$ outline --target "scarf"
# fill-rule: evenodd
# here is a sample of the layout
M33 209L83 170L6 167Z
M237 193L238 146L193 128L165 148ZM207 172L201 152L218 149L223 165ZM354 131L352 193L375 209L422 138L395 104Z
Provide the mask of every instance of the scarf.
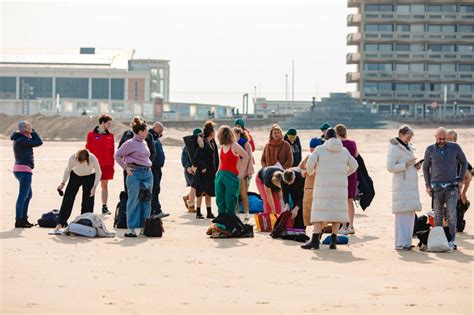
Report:
M407 144L399 138L397 137L396 136L396 140L401 144L409 151L410 151L410 148L408 144Z

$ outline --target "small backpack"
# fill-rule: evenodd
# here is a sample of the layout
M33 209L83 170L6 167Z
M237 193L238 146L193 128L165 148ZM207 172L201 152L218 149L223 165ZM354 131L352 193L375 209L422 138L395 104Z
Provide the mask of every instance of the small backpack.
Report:
M116 208L114 223L114 227L117 228L122 229L126 229L127 227L127 218L126 211L128 196L127 192L123 191L120 194L119 201Z
M162 221L158 215L153 215L149 218L144 220L144 235L148 237L162 237L164 230Z
M39 226L41 227L50 228L54 228L58 225L59 219L59 210L55 209L53 210L43 214L40 219L37 220Z

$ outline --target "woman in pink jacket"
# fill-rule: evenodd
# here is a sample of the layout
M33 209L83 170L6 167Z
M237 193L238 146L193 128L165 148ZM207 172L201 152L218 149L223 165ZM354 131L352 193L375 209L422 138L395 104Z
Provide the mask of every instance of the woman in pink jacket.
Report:
M247 192L251 177L254 173L253 161L252 150L247 133L243 131L243 129L239 127L234 127L233 130L238 144L241 145L248 155L250 159L244 159L240 158L238 162L238 166L240 183L240 196L242 200L243 209L245 214L244 220L250 220L249 209L249 205Z

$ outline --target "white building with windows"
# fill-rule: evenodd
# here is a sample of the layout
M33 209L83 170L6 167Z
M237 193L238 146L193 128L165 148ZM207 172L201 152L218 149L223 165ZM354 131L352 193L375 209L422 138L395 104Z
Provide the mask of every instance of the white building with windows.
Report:
M474 2L470 0L451 1L441 0L348 0L348 7L355 11L347 17L347 25L354 28L354 32L347 35L347 44L354 47L356 51L347 55L347 62L357 70L347 73L346 82L356 84L355 98L374 107L379 113L403 113L414 116L427 115L425 114L452 116L474 115Z
M169 101L169 83L170 71L169 60L151 59L134 59L134 49L115 49L79 48L75 50L58 50L50 51L2 49L0 57L0 112L12 115L19 114L57 114L71 116L80 115L85 112L89 115L104 113L111 113L115 118L143 115L147 117L161 117L163 110L163 103Z

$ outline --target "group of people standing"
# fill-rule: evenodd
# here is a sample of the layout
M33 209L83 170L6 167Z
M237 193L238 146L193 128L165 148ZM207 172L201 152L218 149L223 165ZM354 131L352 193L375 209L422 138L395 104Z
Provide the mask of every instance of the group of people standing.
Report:
M115 152L114 134L110 131L112 117L108 115L101 115L98 120L99 125L87 134L85 148L79 150L70 156L61 182L57 189L59 194L63 197L59 213L59 218L56 230L66 227L79 189L82 187L82 194L81 213L93 212L95 192L100 183L101 189L102 211L104 215L112 214L107 206L108 198L108 182L114 178L114 165L116 161L124 170L124 189L127 193L127 222L128 230L125 237L136 237L136 228L143 234L143 222L153 214L164 217L169 215L162 211L159 199L162 171L166 159L160 139L163 133L163 125L158 121L149 129L145 120L139 116L132 118L131 129L124 132L121 138L117 152ZM20 184L20 192L17 200L15 228L28 228L34 225L28 221L28 206L32 195L31 182L34 160L33 148L42 145L42 141L29 122L23 121L18 124L18 131L12 134L15 162L13 171Z
M434 226L443 226L443 222L446 217L451 238L449 245L451 250L456 250L457 212L457 202L467 202L466 193L472 178L468 171L468 163L461 147L456 143L457 133L453 130L449 131L445 128L441 127L436 130L435 135L436 142L426 148L423 160L417 159L411 141L414 135L414 130L407 125L403 125L398 132L398 136L390 140L387 159L387 170L393 174L392 185L392 211L395 215L395 250L409 250L413 247L412 240L414 227L415 213L422 210L418 186L418 171L422 168L427 193L432 199L432 205L434 212Z
M279 214L283 211L290 211L296 229L303 229L309 225L314 225L313 239L302 247L306 249L318 248L323 223L331 222L333 230L330 248L336 248L336 236L338 232L346 234L354 234L353 221L354 214L353 199L356 193L357 177L353 175L358 165L355 158L358 154L355 142L347 139L347 131L345 126L339 125L331 129L328 123L319 126L324 135L311 139L310 144L312 154L303 160L301 143L296 130L292 127L284 134L282 129L276 124L271 127L268 140L263 149L260 168L255 177L255 182L263 202L264 212ZM189 193L183 197L186 206L190 212L196 212L196 218L202 219L200 198L206 197L207 218L214 218L210 205L210 198L215 196L219 213L235 213L238 208L240 195L245 220L249 220L249 208L247 196L249 182L254 172L254 160L253 153L255 146L251 133L245 127L243 119L237 119L234 128L227 126L221 126L216 134L220 149L215 141L214 123L207 121L202 131L197 128L193 133L199 144L192 157L186 145L182 153L182 161L187 185L191 187Z
M218 213L236 213L241 198L245 221L249 219L248 187L254 174L257 188L263 201L264 212L278 214L290 210L295 229L313 225L312 239L301 247L305 249L319 249L324 224L332 224L330 249L336 249L337 234L354 234L354 200L357 190L358 149L355 141L348 139L346 126L339 124L332 128L327 122L321 125L322 136L310 139L310 154L303 158L301 143L296 130L291 127L286 133L276 124L272 126L260 160L261 167L255 175L255 142L243 119L239 117L233 127L221 126L216 132L214 123L208 120L202 128L192 131L197 143L194 153L184 146L181 159L189 192L183 198L188 211L196 214L197 219L214 218L210 199L215 196ZM108 181L113 179L115 161L123 168L124 189L127 193L127 237L136 237L138 228L143 234L143 221L153 214L163 217L169 215L162 211L159 199L162 169L166 160L161 140L164 126L158 121L149 129L143 117L133 117L131 129L124 132L115 153L114 135L110 131L112 116L101 115L98 126L88 133L85 147L70 156L62 181L56 190L62 195L66 186L60 210L58 229L66 227L78 190L82 187L81 213L93 212L96 189L101 184L102 214L112 214L108 208ZM441 226L446 216L451 236L450 248L454 249L457 226L456 206L458 202L467 203L466 193L472 178L467 169L471 169L461 147L456 143L457 133L441 127L435 133L436 143L427 147L423 160L417 160L411 141L415 132L405 124L399 129L397 137L390 139L386 164L388 172L393 173L392 186L392 211L395 215L395 249L400 250L411 250L415 213L422 209L418 188L418 171L422 169L427 193L432 198L436 226ZM25 229L34 225L28 221L28 208L32 195L31 183L34 166L33 148L44 144L29 122L22 121L11 137L15 158L13 172L19 183L15 227ZM201 208L203 197L206 205L205 218Z

